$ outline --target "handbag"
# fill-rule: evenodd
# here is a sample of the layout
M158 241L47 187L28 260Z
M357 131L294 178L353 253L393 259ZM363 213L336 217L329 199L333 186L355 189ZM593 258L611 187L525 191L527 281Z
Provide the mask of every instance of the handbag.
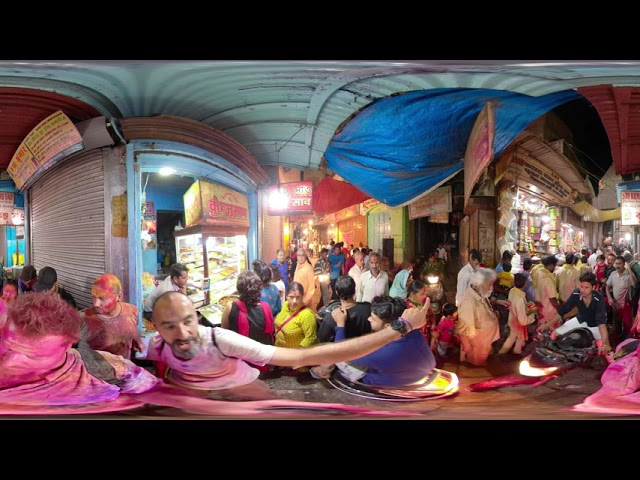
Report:
M307 308L306 305L299 309L299 310L284 321L276 330L274 336L278 336L276 335L283 329L285 325L299 314L299 313Z

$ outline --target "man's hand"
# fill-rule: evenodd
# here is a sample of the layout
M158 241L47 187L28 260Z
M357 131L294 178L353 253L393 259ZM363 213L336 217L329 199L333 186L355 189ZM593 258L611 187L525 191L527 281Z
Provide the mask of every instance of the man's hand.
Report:
M560 319L561 318L557 317L549 321L543 323L537 328L537 332L542 332L548 330L552 330L557 327L556 326Z
M134 340L132 346L132 350L142 353L145 351L146 347L146 345L140 340Z
M630 330L630 335L635 338L636 337L640 336L640 317L636 316L636 317L635 321Z
M332 312L332 317L338 327L344 327L346 323L347 317L347 312L342 306L338 308L334 308Z
M402 318L410 323L413 329L418 329L423 327L427 322L427 314L430 307L430 300L431 299L427 298L423 307L419 308L413 308L405 309L400 318Z
M507 300L503 300L497 299L496 302L499 305L501 305L507 308L510 308L512 303Z
M600 356L604 356L608 354L612 351L612 347L611 346L607 344L602 344L598 349L598 355Z

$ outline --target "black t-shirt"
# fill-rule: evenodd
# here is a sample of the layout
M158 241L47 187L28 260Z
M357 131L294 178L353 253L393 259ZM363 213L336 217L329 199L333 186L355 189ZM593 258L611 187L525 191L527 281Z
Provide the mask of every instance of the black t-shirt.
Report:
M58 286L58 293L63 300L64 300L76 309L77 309L77 305L73 296L62 287Z
M247 305L249 329L249 333L248 337L263 344L271 345L275 344L270 334L264 333L265 323L264 313L260 304L255 305ZM229 317L229 329L238 332L238 321L239 309L235 300L232 305Z
M345 334L346 338L358 337L371 332L371 326L368 319L371 314L371 304L368 302L359 302L347 310L347 320L345 324ZM319 327L317 335L319 342L334 342L336 325L330 311L325 315Z

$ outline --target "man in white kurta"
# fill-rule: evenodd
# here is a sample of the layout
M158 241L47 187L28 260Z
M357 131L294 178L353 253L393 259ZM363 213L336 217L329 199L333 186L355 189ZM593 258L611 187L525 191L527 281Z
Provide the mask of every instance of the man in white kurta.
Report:
M361 283L361 277L364 270L364 257L361 251L356 251L353 256L355 263L348 272L348 275L353 278L356 284L356 292L359 292Z
M566 302L575 289L579 287L580 284L579 279L579 271L575 266L575 257L572 253L566 254L566 263L561 267L556 269L555 273L556 277L556 283L558 291L558 298L562 303Z
M464 292L458 311L458 320L455 330L461 340L460 361L466 361L476 366L485 365L492 350L492 344L500 338L498 315L493 308L489 300L496 277L495 270L480 268L472 275L469 287Z
M469 261L459 272L457 278L457 285L455 301L456 305L459 307L463 295L469 284L472 275L479 266L482 260L482 255L480 251L473 248L469 253Z
M371 302L375 296L387 295L389 290L389 282L388 275L385 271L381 270L381 259L379 254L375 252L370 254L370 269L362 274L360 287L357 293L356 302Z
M556 287L556 278L554 272L558 260L553 254L543 258L542 267L536 269L532 276L535 294L535 300L539 305L539 313L542 318L538 318L538 323L540 324L549 320L556 316L558 307L558 302L557 298L558 294Z

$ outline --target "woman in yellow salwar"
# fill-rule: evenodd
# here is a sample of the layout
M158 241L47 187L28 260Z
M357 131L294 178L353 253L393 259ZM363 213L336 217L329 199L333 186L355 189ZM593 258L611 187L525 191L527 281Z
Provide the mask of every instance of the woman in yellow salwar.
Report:
M315 313L303 303L304 293L304 287L298 282L294 282L290 282L286 290L286 300L281 310L276 317L274 322L275 328L275 344L277 347L300 348L308 347L318 343L317 334L317 329ZM309 370L305 367L301 369L294 369L291 374L299 374ZM289 373L284 370L283 374Z

